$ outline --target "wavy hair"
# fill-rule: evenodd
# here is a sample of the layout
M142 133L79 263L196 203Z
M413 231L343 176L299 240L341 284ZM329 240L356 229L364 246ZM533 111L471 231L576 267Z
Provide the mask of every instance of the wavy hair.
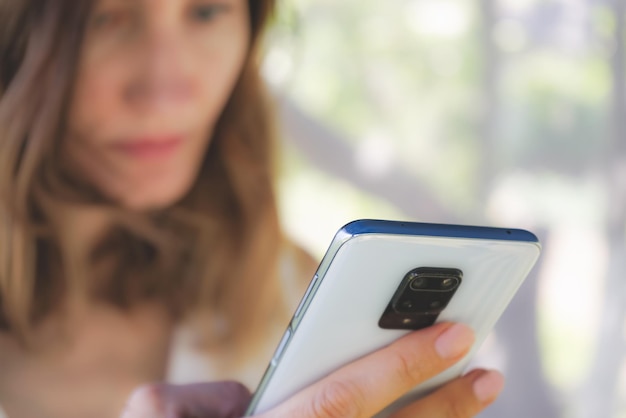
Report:
M177 319L188 318L200 312L199 318L210 318L215 327L207 327L207 342L212 346L234 345L260 334L264 324L280 311L276 264L281 241L273 185L273 135L270 110L258 69L259 39L274 6L274 0L250 0L251 48L239 79L219 120L197 180L186 197L169 209L140 214L125 211L63 168L59 152L84 32L92 1L63 0L51 2L32 0L3 0L0 4L0 329L16 335L25 342L43 319L62 313L69 295L80 287L91 297L125 309L147 300L162 302ZM89 264L94 278L76 277L67 261L71 258L55 230L54 215L69 205L99 207L111 212L116 220L115 225L90 254Z

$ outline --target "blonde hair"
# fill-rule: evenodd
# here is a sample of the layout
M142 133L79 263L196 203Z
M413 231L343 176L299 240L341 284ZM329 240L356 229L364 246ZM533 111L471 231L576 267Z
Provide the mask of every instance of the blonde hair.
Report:
M90 12L90 1L65 0L52 2L38 2L34 0L5 0L0 5L0 329L13 333L25 341L40 321L61 311L68 294L76 284L65 264L66 256L55 231L54 213L67 205L97 205L115 213L118 222L91 254L91 264L99 273L88 289L91 296L123 308L128 308L139 302L156 300L165 304L177 319L200 311L229 322L220 332L207 335L213 345L236 343L259 334L263 324L280 310L276 262L281 239L273 190L272 133L271 115L259 74L257 54L262 30L274 6L274 0L249 0L252 38L249 55L234 91L220 118L198 178L189 194L180 202L169 209L142 215L125 212L66 170L60 161L59 150L86 19Z

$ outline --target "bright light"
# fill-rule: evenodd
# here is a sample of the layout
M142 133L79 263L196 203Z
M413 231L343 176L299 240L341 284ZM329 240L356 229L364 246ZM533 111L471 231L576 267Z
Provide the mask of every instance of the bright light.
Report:
M287 81L293 72L294 65L293 60L289 53L283 49L278 47L273 47L267 54L263 63L262 72L265 79L271 84L275 86L279 85Z
M408 26L417 34L420 35L444 38L457 38L462 36L467 33L470 28L471 20L470 13L467 8L468 2L461 0L414 0L408 3L406 13Z

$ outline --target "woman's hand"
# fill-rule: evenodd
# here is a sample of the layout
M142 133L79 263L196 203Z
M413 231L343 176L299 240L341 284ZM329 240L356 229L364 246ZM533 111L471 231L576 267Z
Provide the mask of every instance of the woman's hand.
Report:
M130 397L120 418L238 418L243 416L251 399L250 391L238 382L212 382L178 386L165 384L156 384L143 386L134 391Z
M388 346L340 369L304 390L259 418L283 418L294 417L309 418L370 417L376 414L417 385L445 370L464 357L474 341L473 332L464 325L439 324L432 327L411 333ZM467 418L475 416L495 399L503 387L503 379L499 372L476 370L449 383L438 390L393 414L392 418Z
M307 388L257 418L316 418L371 417L415 386L451 366L466 354L473 341L473 332L463 325L440 324L412 333L384 348L347 365ZM156 391L149 386L137 392L130 400L123 418L230 417L241 416L250 397L241 387L230 382L182 387L156 386ZM392 418L416 417L433 418L466 418L473 417L493 401L502 389L503 379L500 373L476 370L451 382L429 395L395 413Z

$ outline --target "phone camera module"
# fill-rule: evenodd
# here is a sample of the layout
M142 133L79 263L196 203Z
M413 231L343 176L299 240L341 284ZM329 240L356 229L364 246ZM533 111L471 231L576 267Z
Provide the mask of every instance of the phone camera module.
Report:
M420 329L433 324L449 303L462 282L463 274L461 270L448 268L420 267L410 271L405 275L379 321L379 326L386 329Z

